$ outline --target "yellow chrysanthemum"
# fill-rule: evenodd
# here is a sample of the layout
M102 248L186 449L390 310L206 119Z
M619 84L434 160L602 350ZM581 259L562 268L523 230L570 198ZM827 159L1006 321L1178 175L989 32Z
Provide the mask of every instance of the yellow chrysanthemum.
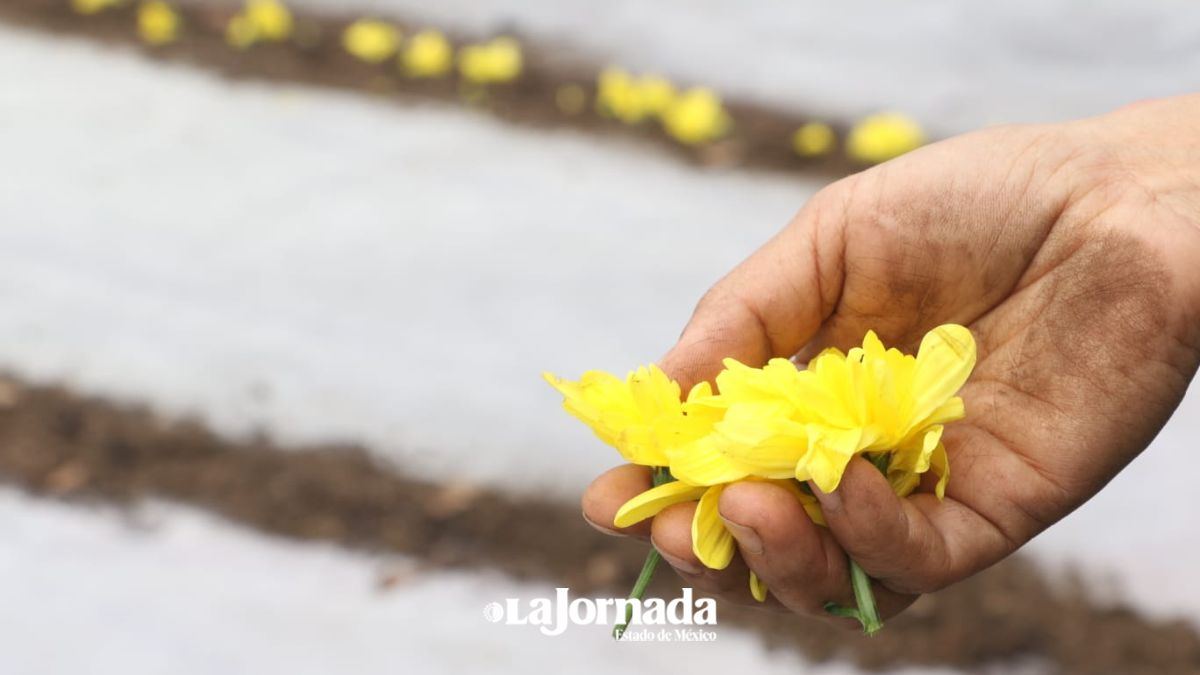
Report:
M791 140L792 150L801 157L817 157L827 154L833 149L836 139L834 132L829 125L821 122L809 122L799 127L793 134Z
M689 145L697 145L713 141L726 134L730 125L730 119L718 95L710 89L699 87L691 89L676 97L662 115L664 129L679 142Z
M399 30L389 23L371 19L358 19L344 29L342 36L343 47L346 51L360 60L370 63L380 63L392 57L398 50L401 38Z
M459 70L464 79L475 84L485 84L511 82L519 76L523 68L523 56L520 43L511 37L499 37L482 44L467 45L459 50Z
M150 0L141 4L138 9L137 20L138 33L143 42L150 45L158 46L168 44L176 39L182 22L178 12L169 4L160 0Z
M258 39L258 31L253 22L244 13L237 13L229 19L226 25L225 34L225 40L228 45L237 49L246 49L252 46Z
M453 51L450 43L441 32L434 30L422 30L411 38L401 57L402 66L409 76L423 78L440 77L448 72L453 62Z
M290 37L293 31L294 21L290 10L282 3L277 0L247 0L242 14L245 18L248 25L253 27L256 40L279 42L283 41Z
M123 0L72 0L71 5L74 11L80 14L91 15L123 4Z
M598 75L596 102L597 110L602 114L613 117L626 124L637 124L648 118L661 116L676 102L677 94L675 86L668 80L660 76L651 74L636 77L619 68L606 68Z
M881 113L865 118L850 131L846 141L846 153L853 159L860 162L871 164L883 162L920 147L925 141L924 133L918 123L907 116L897 113Z
M799 480L811 480L826 493L835 490L850 459L858 453L888 453L888 476L898 494L907 494L915 488L920 474L932 468L940 477L936 494L943 496L949 468L941 436L944 424L964 416L963 401L955 395L968 377L975 363L975 343L969 331L959 325L944 325L926 335L915 358L885 347L871 331L861 346L845 354L829 349L813 360L806 370L798 370L789 360L775 359L762 369L750 368L729 360L717 381L722 396L730 400L724 418L714 426L724 441L719 447L735 460L751 468L753 474L769 478L792 476Z
M559 379L546 372L543 377L564 396L564 407L569 413L589 426L602 441L616 448L628 462L648 466L669 466L668 451L711 433L711 423L684 415L680 387L655 365L633 371L623 380L602 371L588 371L576 382ZM703 382L689 393L689 400L711 396L711 387Z

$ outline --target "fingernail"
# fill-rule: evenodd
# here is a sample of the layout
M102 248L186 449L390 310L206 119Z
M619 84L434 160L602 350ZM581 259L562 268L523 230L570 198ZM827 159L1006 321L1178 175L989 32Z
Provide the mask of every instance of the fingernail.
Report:
M586 512L582 512L583 519L593 528L600 532L610 536L624 536L620 532L612 528L605 527L593 521L587 516Z
M812 481L808 481L811 490L820 503L822 507L823 512L828 513L839 511L842 507L842 499L840 494L835 490L828 493L824 492Z
M756 555L761 555L764 549L763 542L757 532L751 527L740 524L721 517L726 527L731 533L737 541L740 549L744 552Z
M699 574L703 571L701 566L697 563L675 557L665 552L656 546L662 558L676 569L682 572L690 574Z

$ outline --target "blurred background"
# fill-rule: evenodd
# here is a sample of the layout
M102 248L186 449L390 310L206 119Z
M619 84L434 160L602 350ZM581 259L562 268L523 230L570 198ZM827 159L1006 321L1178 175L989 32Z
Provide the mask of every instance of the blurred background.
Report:
M1192 672L1200 669L1200 588L1191 578L1200 553L1192 485L1200 397L1190 396L1152 447L1095 500L1033 542L1019 558L920 603L871 642L787 617L723 607L714 644L614 644L602 627L575 627L556 638L483 620L482 606L496 599L542 597L567 584L575 595L624 595L645 548L604 538L581 523L576 503L583 486L619 459L564 413L540 372L625 371L666 351L706 288L783 225L821 185L923 143L992 124L1065 120L1200 87L1200 9L1191 1L846 2L402 0L207 1L0 0L0 371L0 605L6 631L0 673L425 673L655 670L797 672ZM662 578L656 591L675 597L679 582Z

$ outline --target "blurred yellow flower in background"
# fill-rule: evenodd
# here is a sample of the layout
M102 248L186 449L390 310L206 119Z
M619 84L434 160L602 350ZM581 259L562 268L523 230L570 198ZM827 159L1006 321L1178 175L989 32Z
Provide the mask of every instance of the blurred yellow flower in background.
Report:
M231 17L226 25L225 34L226 43L232 47L239 49L246 49L253 45L258 39L257 29L251 20L243 13L239 12Z
M124 0L72 0L71 5L73 10L80 14L89 15L98 13L104 10L124 4Z
M834 132L829 125L821 122L809 122L796 129L791 138L792 150L801 157L817 157L827 154L833 149L836 139Z
M475 84L488 84L509 82L516 79L521 74L523 67L523 56L520 42L510 37L498 37L486 43L467 45L460 49L458 63L460 72L464 79Z
M359 19L345 28L342 35L342 43L345 50L359 60L369 63L380 63L394 56L399 48L401 37L399 30L389 23L372 19Z
M662 115L663 125L668 134L683 144L698 145L715 140L726 134L730 125L730 119L718 95L709 88L697 87L688 90L675 98Z
M144 43L155 46L164 45L174 41L178 36L182 21L177 11L169 4L160 0L151 0L142 2L138 9L137 18L137 28L139 36Z
M291 12L286 6L277 0L247 0L244 10L245 15L257 33L258 39L277 42L286 40L292 34L294 22Z
M652 74L636 77L621 68L610 67L602 70L597 79L597 89L596 104L599 112L617 119L625 124L636 124L648 118L661 116L675 101L677 93L673 84L665 78Z
M411 37L401 56L401 64L405 72L412 77L426 78L439 77L447 73L452 65L453 57L453 50L449 41L441 32L434 30L422 30Z
M919 124L907 116L897 113L880 113L865 118L852 128L846 140L846 152L853 159L860 162L873 164L883 162L920 147L925 141L925 136Z

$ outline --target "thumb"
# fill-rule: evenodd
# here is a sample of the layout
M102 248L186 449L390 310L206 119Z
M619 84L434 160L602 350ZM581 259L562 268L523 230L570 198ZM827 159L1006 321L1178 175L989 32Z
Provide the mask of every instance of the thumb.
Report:
M724 358L733 358L752 366L760 366L773 357L791 357L809 341L836 306L842 286L845 223L843 197L848 191L835 189L837 183L815 195L790 224L717 283L702 297L676 345L660 360L660 367L687 392L694 384L716 377Z

